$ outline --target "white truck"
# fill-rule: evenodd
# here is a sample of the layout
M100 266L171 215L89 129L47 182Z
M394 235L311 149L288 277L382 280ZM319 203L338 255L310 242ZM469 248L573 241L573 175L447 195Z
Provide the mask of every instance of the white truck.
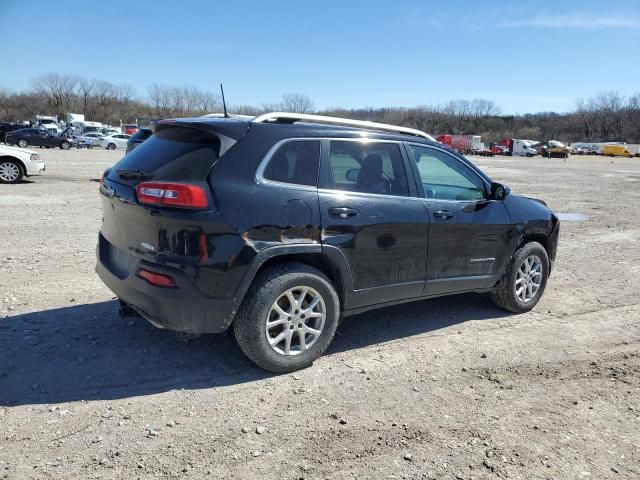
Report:
M524 156L529 157L534 156L538 153L536 149L531 146L537 142L531 140L513 139L512 144L511 154L514 156Z
M34 125L37 128L41 127L44 128L51 133L57 136L60 132L58 124L58 117L54 116L36 115Z
M67 127L68 126L72 126L73 123L78 122L84 122L86 117L82 114L67 113L66 118Z
M103 133L103 124L99 122L93 122L84 120L84 115L76 114L67 114L67 122L68 126L73 127L73 135L79 136L94 132L97 133Z

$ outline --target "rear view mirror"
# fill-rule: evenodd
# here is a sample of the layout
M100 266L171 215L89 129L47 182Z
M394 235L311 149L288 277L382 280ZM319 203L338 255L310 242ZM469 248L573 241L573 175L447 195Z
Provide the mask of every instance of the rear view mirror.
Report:
M346 179L351 182L356 182L358 181L358 177L360 170L358 169L349 169L346 173Z
M510 192L510 188L505 185L501 184L497 182L493 182L491 185L491 189L490 198L494 200L503 200Z

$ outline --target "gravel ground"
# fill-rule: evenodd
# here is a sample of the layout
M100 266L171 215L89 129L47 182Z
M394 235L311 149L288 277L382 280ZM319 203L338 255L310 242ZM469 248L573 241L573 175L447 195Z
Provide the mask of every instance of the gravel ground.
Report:
M542 302L529 314L509 315L495 308L485 295L465 295L402 305L345 319L329 352L308 369L289 375L268 375L245 360L230 335L206 336L187 342L138 320L120 321L113 296L94 275L94 250L101 217L96 181L103 170L118 160L121 152L41 150L47 162L47 175L16 185L0 185L0 478L87 478L452 479L489 478L566 479L639 478L640 469L640 159L573 157L569 159L475 159L494 179L508 183L516 192L545 199L555 211L587 214L587 222L563 222L557 262Z

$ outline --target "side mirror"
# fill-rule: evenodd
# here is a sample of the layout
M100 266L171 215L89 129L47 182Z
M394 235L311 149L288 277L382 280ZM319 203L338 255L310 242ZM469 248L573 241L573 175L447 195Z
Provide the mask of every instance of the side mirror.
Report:
M356 182L358 181L358 177L360 170L358 169L349 169L346 173L346 179L351 182Z
M497 200L503 200L510 192L510 188L505 185L495 182L494 181L491 185L490 199Z

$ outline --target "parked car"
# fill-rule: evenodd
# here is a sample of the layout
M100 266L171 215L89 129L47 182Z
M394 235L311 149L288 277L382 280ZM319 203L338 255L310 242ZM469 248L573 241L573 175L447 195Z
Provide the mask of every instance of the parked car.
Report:
M156 326L189 333L216 333L232 327L241 350L256 364L270 371L287 372L308 366L325 351L334 336L340 317L400 303L464 292L487 292L499 307L515 313L530 311L541 298L555 258L560 226L558 218L541 201L520 196L493 180L466 158L418 130L368 122L300 114L271 113L249 121L235 118L204 118L161 121L155 125L154 135L104 173L99 186L104 215L98 242L97 272L106 285L120 298L122 316L137 312Z
M0 122L0 143L4 143L5 142L7 133L12 132L18 130L25 129L24 125L16 124L5 122Z
M45 172L45 162L35 151L19 148L0 145L0 183L18 183L25 177L41 175Z
M587 155L593 153L588 149L584 147L576 146L578 147L571 147L572 151L572 154L577 155Z
M72 146L72 142L68 138L50 133L50 132L44 129L28 128L7 133L6 138L6 143L9 145L16 145L21 148L25 148L29 146L38 146L50 148L53 147L57 147L66 150Z
M91 148L95 146L99 146L99 142L104 136L104 134L97 132L89 132L83 135L79 135L75 137L80 146L85 146Z
M542 144L538 147L538 153L544 157L549 158L568 158L571 152L571 148L559 141L551 140L546 143Z
M98 145L102 146L108 150L113 150L118 149L127 148L127 143L131 136L126 134L113 134L115 135L102 136L98 141Z
M140 144L150 137L153 133L150 128L140 128L136 133L131 136L127 143L127 148L126 153L128 154L130 152Z
M120 128L112 127L104 127L102 130L103 135L107 136L108 135L121 134L122 132Z

